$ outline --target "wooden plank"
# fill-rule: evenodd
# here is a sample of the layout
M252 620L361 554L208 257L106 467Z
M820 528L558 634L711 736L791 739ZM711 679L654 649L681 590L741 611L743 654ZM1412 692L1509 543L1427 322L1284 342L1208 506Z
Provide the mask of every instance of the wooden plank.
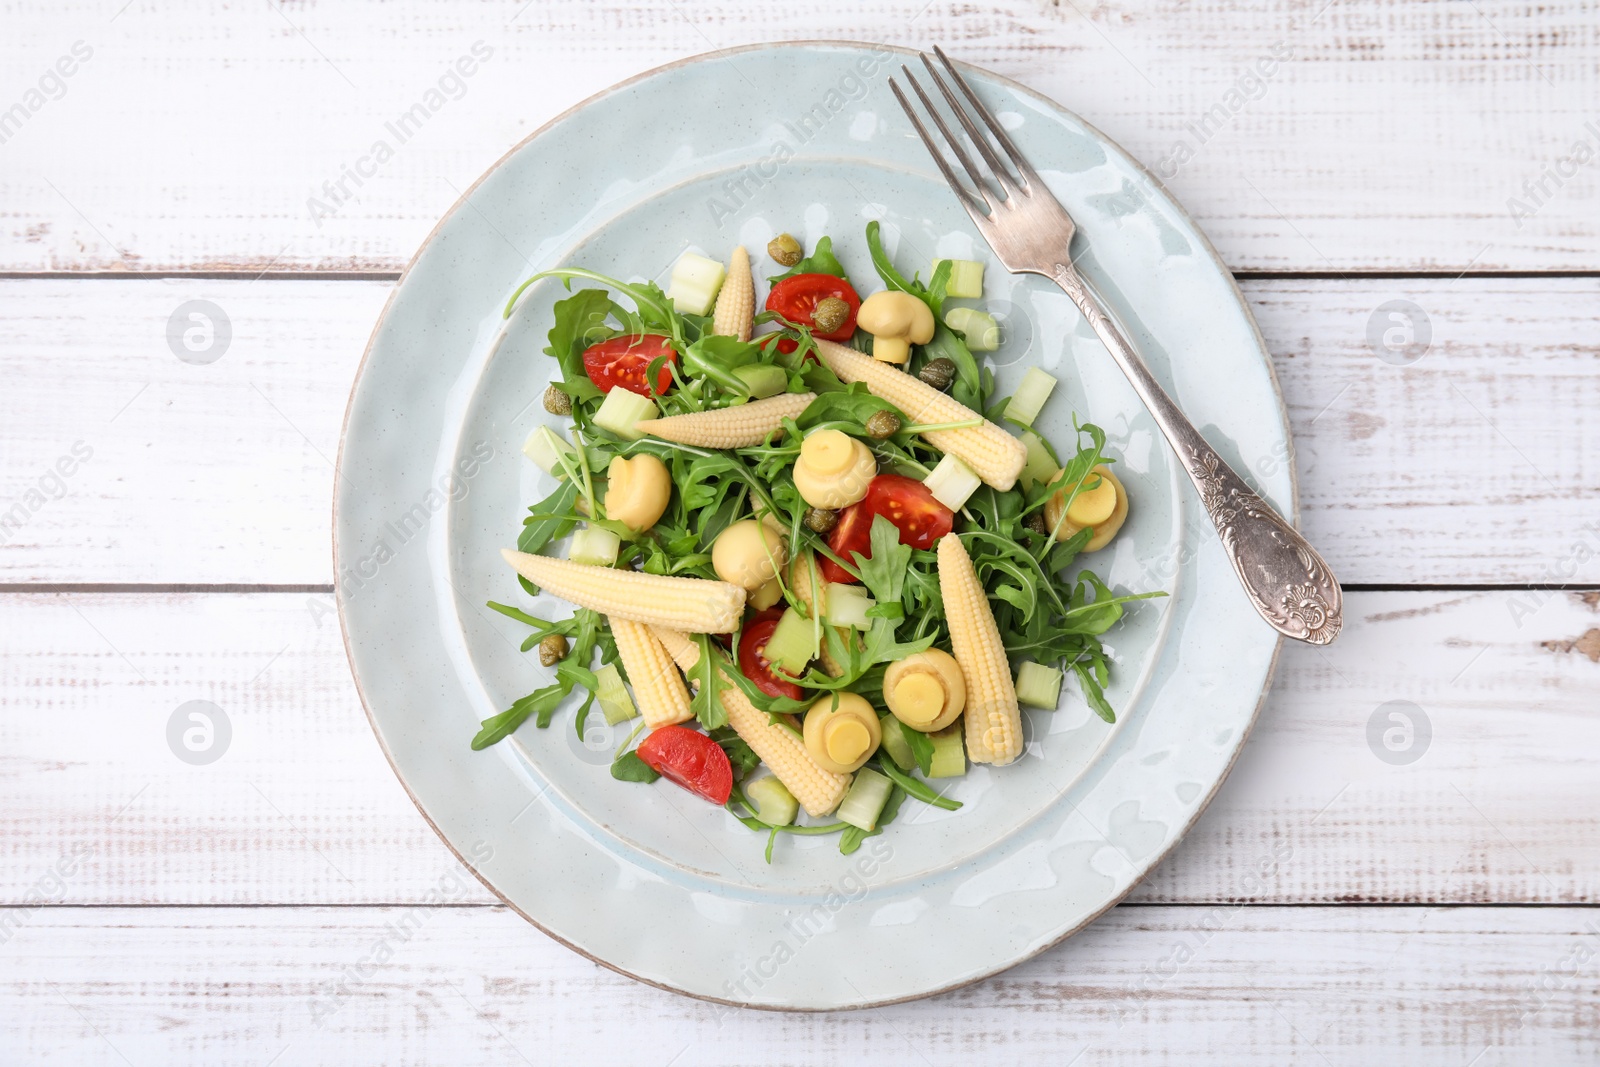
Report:
M863 1059L895 1064L1039 1062L1118 1065L1348 1063L1439 1065L1592 1062L1600 1053L1600 988L1594 964L1600 932L1591 909L1241 908L1120 908L1063 946L995 978L938 998L870 1011L816 1015L753 1012L690 1000L624 978L567 951L501 908L431 909L48 909L35 912L0 955L0 1051L8 1062L136 1063L201 1062L216 1066L341 1062L489 1064L594 1062L657 1064L837 1063Z
M453 861L405 797L371 735L351 685L337 626L323 597L291 594L10 594L0 597L0 630L9 636L0 668L0 903L22 903L64 857L89 849L52 899L72 904L384 904L423 901ZM1352 593L1345 634L1329 650L1287 647L1273 694L1235 774L1198 828L1134 898L1145 902L1396 903L1592 902L1600 896L1600 726L1593 699L1600 676L1600 613L1581 597L1557 594L1518 619L1514 607L1530 593ZM229 720L231 737L216 762L197 766L180 759L168 732L181 705L208 700ZM1398 708L1412 724L1412 762L1386 762L1382 733L1403 747L1405 722L1387 717ZM564 721L536 743L566 744ZM492 899L474 883L464 900ZM462 745L475 725L462 719ZM1368 745L1374 715L1380 739Z
M265 6L222 20L204 3L118 8L74 0L13 11L0 47L0 66L17 74L2 105L20 110L5 129L0 271L399 269L457 195L514 143L565 108L630 75L706 50L765 40L829 36L924 46L931 41L1054 97L1106 131L1171 185L1235 268L1329 271L1593 269L1600 249L1600 129L1594 111L1600 41L1593 5L1438 5L1427 0L1110 4L872 0L829 11L825 27L808 6L751 10L736 0L525 3ZM488 58L446 85L425 128L398 144L384 126L424 98L476 44ZM364 180L346 178L382 138L395 153ZM321 218L308 205L339 181L354 196Z
M0 479L0 582L329 583L332 468L348 385L389 286L381 283L310 281L189 281L0 281L0 444L9 460ZM1256 280L1244 285L1279 371L1297 442L1305 527L1344 581L1359 584L1599 582L1600 425L1587 414L1599 408L1600 280L1330 281ZM223 357L205 366L179 361L167 342L167 321L189 300L210 300L227 316L233 336ZM1411 366L1394 366L1376 357L1366 338L1376 311L1395 299L1409 301L1427 317L1431 349ZM1247 457L1247 466L1264 471L1282 457ZM93 457L75 465L71 450L80 443ZM63 456L74 473L62 479L53 472Z

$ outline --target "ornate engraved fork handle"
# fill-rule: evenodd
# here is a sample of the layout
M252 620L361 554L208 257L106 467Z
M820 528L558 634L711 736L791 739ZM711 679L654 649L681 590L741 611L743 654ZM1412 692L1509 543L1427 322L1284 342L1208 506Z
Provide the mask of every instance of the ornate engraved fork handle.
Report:
M1216 453L1171 399L1071 265L1057 262L1050 277L1071 297L1144 401L1190 476L1217 531L1225 551L1257 611L1276 629L1288 637L1319 645L1331 642L1342 627L1342 590L1326 564L1313 547L1246 484Z

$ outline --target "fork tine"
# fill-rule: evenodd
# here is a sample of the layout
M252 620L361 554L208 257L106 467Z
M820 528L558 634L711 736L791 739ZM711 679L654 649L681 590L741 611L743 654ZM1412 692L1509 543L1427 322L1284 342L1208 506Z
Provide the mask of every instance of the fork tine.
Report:
M949 128L929 97L907 67L902 66L902 71L926 110L930 118L943 136L945 142L963 166L989 211L993 211L996 205L988 190L983 171L978 168L962 146L961 141ZM936 158L942 158L940 153L934 152ZM929 142L929 147L932 152L934 147Z
M984 199L980 202L957 177L940 150L935 138L930 134L892 76L889 80L889 86L949 185L976 222L982 225L988 222L989 203L981 182L978 187L978 193Z
M1031 181L1041 181L1036 172L1026 158L1015 146L1000 124L980 100L962 75L958 72L949 58L937 44L932 48L945 69L958 86L1000 146L1004 149L1022 179L1022 188L1027 189ZM957 108L958 113L962 113L962 109Z
M929 74L970 139L993 171L996 180L1008 195L1018 190L1018 183L1012 176L1010 171L991 147L988 140L969 115L967 110L956 97L941 76L928 53L921 53L921 59Z

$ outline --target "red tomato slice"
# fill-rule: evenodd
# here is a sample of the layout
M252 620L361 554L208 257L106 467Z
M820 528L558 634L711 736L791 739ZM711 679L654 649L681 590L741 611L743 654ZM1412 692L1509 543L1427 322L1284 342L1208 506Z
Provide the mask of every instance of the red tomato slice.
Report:
M784 612L782 608L771 608L757 614L745 623L740 640L738 659L741 672L762 692L770 696L800 699L804 694L798 685L780 679L772 672L769 660L764 656L764 649Z
M608 393L617 386L644 396L651 395L646 380L649 364L656 359L664 357L670 366L678 360L666 336L648 335L621 335L591 346L582 355L586 375L601 392ZM657 393L665 393L673 382L668 364L664 364L656 376Z
M952 529L954 513L935 498L922 482L901 475L881 474L873 479L864 498L841 512L838 524L829 537L829 548L842 559L854 564L853 552L870 558L870 533L875 515L884 515L900 530L900 543L924 550L932 548L935 543ZM821 575L824 580L848 584L858 581L830 559L821 556Z
M719 744L703 733L678 725L668 725L654 730L636 749L640 759L664 777L715 804L725 804L731 793L733 779L730 760Z
M827 274L801 274L784 279L773 286L765 305L766 310L776 311L789 321L810 327L813 323L813 314L818 304L825 298L836 297L844 300L850 308L846 321L838 330L826 334L815 331L815 336L837 342L848 341L854 332L861 299L847 280Z

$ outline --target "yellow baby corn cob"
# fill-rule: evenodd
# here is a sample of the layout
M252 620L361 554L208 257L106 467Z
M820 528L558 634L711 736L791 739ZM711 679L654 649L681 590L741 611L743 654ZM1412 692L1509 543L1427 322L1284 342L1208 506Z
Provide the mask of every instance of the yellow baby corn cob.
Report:
M703 448L728 448L751 447L762 443L781 427L783 418L797 418L816 397L809 393L783 394L737 406L637 422L638 430L669 441Z
M799 737L783 727L772 723L768 714L755 707L731 679L725 678L719 695L730 725L794 796L810 816L819 817L834 812L849 787L851 776L827 771L816 763ZM686 672L698 663L699 649L686 635L655 626L654 633Z
M603 614L642 623L660 625L695 633L727 633L736 630L744 609L745 591L732 583L702 579L654 575L638 571L602 567L503 549L502 555L525 579L554 595Z
M821 359L846 383L864 382L872 393L894 404L914 423L935 424L969 421L981 415L895 366L875 359L848 346L820 339L816 341ZM984 482L1002 491L1011 489L1027 459L1024 443L986 420L980 425L963 429L929 431L921 435L933 446L964 461Z
M632 686L637 705L647 727L651 729L687 721L693 717L687 687L672 658L649 626L611 615L608 620L621 660Z
M726 278L717 298L713 314L712 333L720 335L734 336L743 341L749 341L752 332L755 295L749 256L743 246L736 246L732 252Z
M952 640L953 653L966 683L965 737L969 758L976 763L1008 764L1017 758L1023 750L1021 717L1009 664L988 600L968 554L957 535L947 533L937 545L939 585Z

